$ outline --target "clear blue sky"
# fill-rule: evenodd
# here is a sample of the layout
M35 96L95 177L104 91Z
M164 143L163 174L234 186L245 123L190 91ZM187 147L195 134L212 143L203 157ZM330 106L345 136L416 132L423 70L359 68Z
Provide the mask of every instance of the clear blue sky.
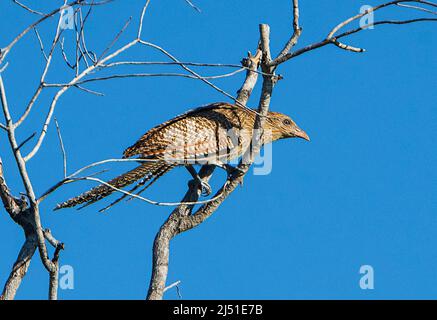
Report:
M273 171L267 176L247 175L243 188L238 188L211 218L197 228L179 236L172 242L168 283L180 280L182 298L278 298L282 299L321 298L375 299L380 298L435 298L437 294L437 197L437 193L436 24L423 23L406 26L382 26L353 36L348 43L366 48L368 52L356 54L329 47L305 54L277 69L285 77L275 88L271 108L290 115L311 137L311 142L293 140L281 141L273 145ZM75 290L60 290L60 299L123 298L140 299L145 296L150 276L152 242L157 231L172 209L152 206L138 201L120 204L104 215L96 212L104 203L77 210L51 211L55 204L90 187L92 183L82 182L65 187L42 204L42 220L66 246L60 262L74 267ZM94 161L117 157L143 133L153 126L198 105L227 99L199 81L176 78L147 78L112 81L88 86L107 95L100 97L72 90L61 99L56 114L62 128L70 172ZM182 0L152 1L144 25L144 38L166 48L182 60L205 62L238 63L248 50L255 51L259 23L270 23L272 51L277 53L290 33L291 17L290 1L196 1L203 13L197 13ZM19 116L36 85L43 63L34 34L30 34L11 54L4 78L14 116ZM102 52L131 14L134 22L116 45L124 44L133 37L143 1L115 1L104 7L96 8L88 27L88 45L98 52ZM361 4L374 4L378 1L301 1L301 20L304 30L298 47L322 39L334 25L358 11ZM29 164L30 176L39 195L62 177L62 161L55 131L52 127L40 152ZM23 241L22 232L1 208L0 223L0 278L2 287ZM2 47L35 17L7 1L2 1L0 11L0 40ZM179 168L163 178L144 195L150 198L163 201L178 201L185 192L188 173ZM47 275L36 254L17 298L45 299L47 295ZM0 150L9 184L15 193L23 191L4 133L0 133ZM22 140L40 128L48 106L48 93L36 107L19 136ZM375 272L375 290L360 290L360 265L372 265ZM124 56L157 61L166 58L144 47ZM423 16L419 13L396 7L386 14L377 14L375 18ZM214 83L234 94L243 79L241 75ZM58 61L48 80L67 80L66 71ZM46 45L54 26L53 22L40 30ZM113 165L106 177L114 176L130 165ZM136 72L157 72L163 68L141 67ZM216 188L225 176L219 174L212 183ZM256 107L259 87L249 103ZM165 297L177 298L175 290L171 290ZM208 69L202 74L214 74L221 71Z

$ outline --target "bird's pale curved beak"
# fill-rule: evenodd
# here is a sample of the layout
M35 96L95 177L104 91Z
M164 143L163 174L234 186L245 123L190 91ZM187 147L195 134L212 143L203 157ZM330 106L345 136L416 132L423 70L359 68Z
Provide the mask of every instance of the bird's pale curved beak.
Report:
M307 141L310 141L310 139L307 133L301 129L297 131L296 131L295 135L296 137L301 138Z

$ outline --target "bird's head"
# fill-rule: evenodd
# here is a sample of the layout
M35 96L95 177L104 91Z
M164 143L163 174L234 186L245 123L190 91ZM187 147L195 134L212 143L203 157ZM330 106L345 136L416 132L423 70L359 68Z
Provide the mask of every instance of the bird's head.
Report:
M309 141L310 139L306 132L301 129L290 117L281 113L275 112L269 112L268 116L266 119L266 124L265 128L271 129L271 137L273 141L280 139L287 138L301 138Z

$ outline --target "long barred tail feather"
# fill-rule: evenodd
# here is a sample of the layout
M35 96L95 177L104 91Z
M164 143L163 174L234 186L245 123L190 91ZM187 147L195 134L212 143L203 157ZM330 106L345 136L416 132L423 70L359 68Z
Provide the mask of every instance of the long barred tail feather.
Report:
M131 195L135 191L142 186L147 185L139 191L136 195L139 195L153 184L161 177L166 173L175 167L173 166L175 165L163 165L159 170L154 173L154 175L149 178L143 179L132 188L128 191ZM117 199L107 206L99 210L99 212L103 212L107 210L127 197L131 197L128 200L136 199L134 197L127 194L123 194L122 196Z
M138 195L139 195L147 189L152 185L161 177L167 173L169 171L175 167L173 165L169 165L165 167L163 166L161 170L156 173L156 174L150 182L139 191L135 194ZM138 185L139 187L144 185L146 181L140 181L142 182ZM127 201L134 199L134 197L130 196L130 197Z
M158 175L162 176L163 168L168 168L165 173L172 169L175 166L162 161L145 163L107 182L110 185L118 189L120 189L142 179L142 185L154 178ZM82 194L57 205L54 210L77 206L77 205L85 203L85 206L89 205L106 197L116 191L115 189L103 184L102 184Z

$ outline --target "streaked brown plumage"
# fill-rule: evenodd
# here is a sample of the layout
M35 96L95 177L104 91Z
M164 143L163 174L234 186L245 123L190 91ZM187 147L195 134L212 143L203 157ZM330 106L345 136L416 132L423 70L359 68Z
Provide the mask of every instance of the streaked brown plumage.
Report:
M136 168L109 181L109 184L119 189L136 182L141 181L130 191L132 192L144 185L142 192L164 174L177 166L187 166L191 164L206 164L223 165L233 159L240 157L250 145L256 113L227 103L215 103L210 105L198 108L176 117L149 130L133 145L124 151L124 158L130 158L136 156L141 159L147 159L152 162L143 162ZM309 140L307 134L302 130L286 115L275 112L269 112L264 127L263 144L284 138L298 137ZM114 189L105 185L100 185L78 196L57 205L56 209L71 207L84 203L91 204L113 193Z

